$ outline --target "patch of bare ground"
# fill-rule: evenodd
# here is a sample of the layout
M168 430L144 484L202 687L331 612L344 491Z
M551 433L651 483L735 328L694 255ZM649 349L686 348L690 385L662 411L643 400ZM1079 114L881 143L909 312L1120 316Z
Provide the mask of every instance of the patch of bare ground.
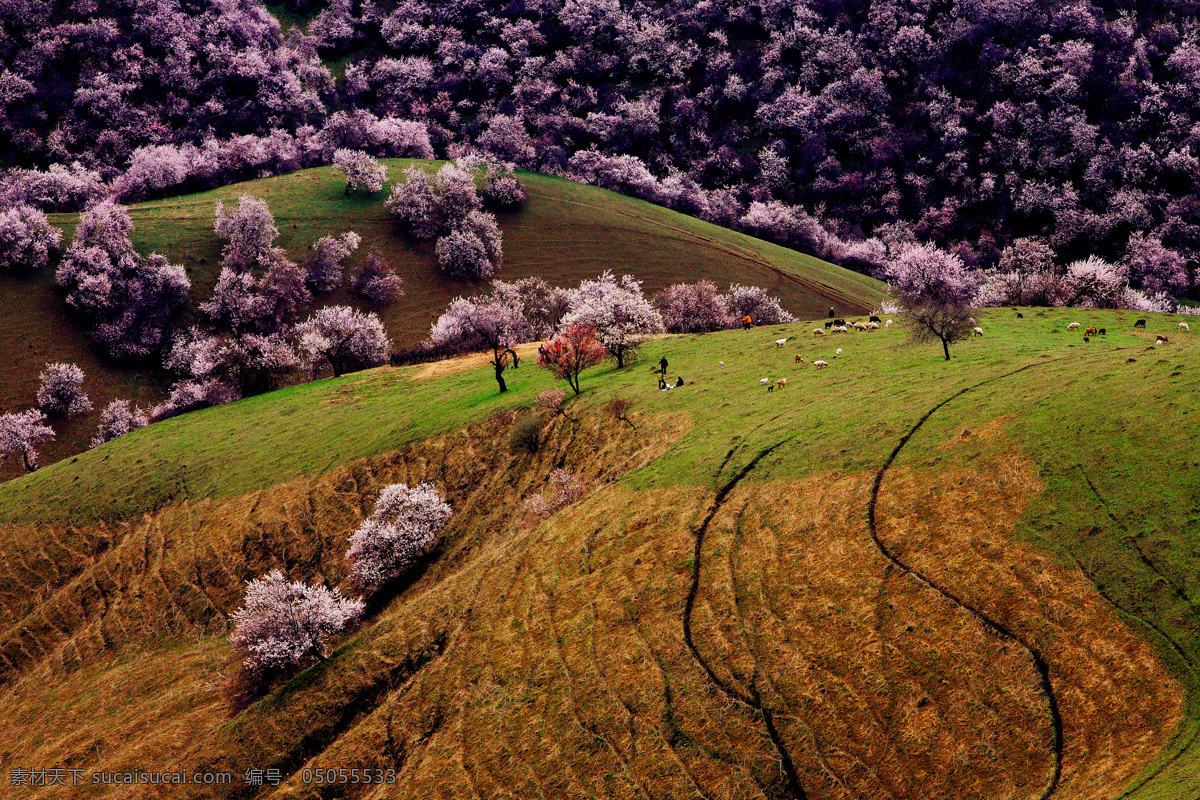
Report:
M410 380L426 380L436 378L440 376L470 371L485 369L490 362L492 355L485 353L477 353L433 362L424 365L409 376ZM517 345L514 349L517 353L523 366L536 367L537 351L542 342L533 342Z

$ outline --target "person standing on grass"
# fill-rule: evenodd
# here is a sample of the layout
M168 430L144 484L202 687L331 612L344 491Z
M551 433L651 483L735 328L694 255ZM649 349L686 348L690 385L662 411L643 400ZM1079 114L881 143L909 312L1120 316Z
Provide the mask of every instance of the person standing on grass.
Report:
M829 318L834 318L836 313L834 307L830 306L828 314Z
M660 374L665 376L668 368L668 361L665 356L660 359L659 366Z
M742 318L743 329L747 330L751 329L752 325L752 318L748 315Z

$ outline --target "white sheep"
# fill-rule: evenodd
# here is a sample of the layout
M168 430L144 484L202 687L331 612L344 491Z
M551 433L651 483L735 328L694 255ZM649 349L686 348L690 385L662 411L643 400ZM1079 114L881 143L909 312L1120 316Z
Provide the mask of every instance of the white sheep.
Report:
M818 329L813 329L814 336L820 336L825 335L825 330L821 328L816 328Z
M854 322L853 326L856 330L863 331L869 330L867 324L860 322Z
M817 360L813 362L813 366L820 368L828 366L828 362L821 360Z
M843 348L837 348L836 352L835 357L842 355L843 350L841 349Z
M876 322L869 322L866 327L870 330L875 330L879 329L880 325Z
M1191 332L1188 324L1184 322L1180 322L1178 325L1179 330L1182 332Z
M893 325L893 321L892 319L888 319L885 324L885 328L889 328Z
M848 333L848 326L834 326L830 329L832 333Z
M1076 322L1072 322L1067 326L1067 330L1076 330L1080 328L1080 323Z
M974 327L973 332L975 336L983 337L984 333L982 327Z
M976 326L977 323L974 317L968 317L968 322L972 327Z
M770 383L770 379L766 377L765 377L761 379L760 380L760 385L766 386Z
M779 339L775 340L776 345L777 347L781 347L785 345L787 341L787 338L782 338L784 339Z
M725 362L723 361L719 361L719 365L722 366L726 365L725 364Z

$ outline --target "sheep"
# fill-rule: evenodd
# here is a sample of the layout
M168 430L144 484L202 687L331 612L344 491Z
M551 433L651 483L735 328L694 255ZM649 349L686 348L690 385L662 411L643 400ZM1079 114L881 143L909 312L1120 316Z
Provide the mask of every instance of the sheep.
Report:
M826 330L830 329L833 325L834 324L833 320L829 320L824 323L824 327Z
M1135 322L1134 328L1140 328L1144 329L1146 326L1146 319L1140 319Z
M1089 343L1090 341L1090 337L1085 335L1083 338L1084 343Z
M1076 330L1081 327L1080 323L1076 322L1071 322L1067 327L1067 331Z
M832 333L847 333L849 329L845 326L834 326L831 330Z
M766 386L770 383L770 379L767 377L763 377L765 378L760 379L760 385Z
M1098 334L1102 336L1106 335L1106 328L1101 328L1098 330Z
M798 354L796 354L794 358L794 363L800 363L804 361L804 359L802 355Z
M869 322L879 323L880 322L880 318L876 315L872 315L870 316L869 317Z
M825 330L820 328L816 328L818 329L813 329L813 336L821 336L825 335Z
M1156 343L1162 343L1164 344L1169 342L1169 338L1163 334L1157 334Z
M982 337L984 334L982 327L973 327L973 335L975 336Z
M821 360L817 360L813 362L814 367L821 368L828 366L828 362Z
M846 321L842 318L838 318L833 321L834 326L846 326Z
M885 328L889 328L893 325L893 321L892 319L888 319L885 324Z
M837 348L836 352L835 357L842 355L842 348Z
M866 324L861 322L854 322L853 327L857 330L861 331L865 331L868 329Z
M719 361L719 365L722 366L726 365L725 364L725 362L723 361Z
M1181 332L1191 332L1188 324L1184 322L1178 323L1178 327Z
M1024 317L1023 313L1019 312L1017 312L1016 317L1019 319L1023 319Z
M788 381L786 378L782 378L777 381L777 387L781 389L787 386Z
M880 326L878 322L869 322L866 326L868 330L877 330Z
M785 345L788 340L787 338L784 338L775 340L776 347L781 347Z
M773 392L774 388L776 388L772 385L768 385L770 386L767 386L767 391L768 393Z
M1084 332L1086 336L1096 335L1098 333L1098 329L1094 326L1087 328Z
M968 317L968 324L974 327L978 324L977 323L974 317Z

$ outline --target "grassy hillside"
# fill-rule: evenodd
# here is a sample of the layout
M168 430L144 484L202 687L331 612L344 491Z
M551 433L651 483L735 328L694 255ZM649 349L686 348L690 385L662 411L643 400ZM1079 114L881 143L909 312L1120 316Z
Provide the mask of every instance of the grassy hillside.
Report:
M547 443L537 455L511 453L505 439L549 377L523 366L502 396L478 361L370 371L184 416L0 486L0 698L9 716L0 767L56 762L89 769L171 768L229 770L233 788L190 787L170 797L937 797L1186 798L1200 793L1197 596L1195 405L1200 349L1168 316L1152 316L1144 333L1125 312L992 310L980 319L987 334L957 346L954 361L906 343L902 330L813 338L810 324L655 341L646 361L666 355L687 386L659 393L647 364L588 372L570 410L578 422L544 420ZM433 480L457 511L436 558L340 645L335 656L235 718L223 711L218 688L235 661L224 637L245 580L273 568L346 588L345 541L385 483ZM520 507L558 465L588 478L588 497L541 523L525 519ZM327 767L395 769L394 787L316 786L312 777ZM240 779L247 767L280 769L283 785L252 790ZM609 398L633 399L635 429L599 413ZM1073 319L1110 330L1087 344L1064 328ZM767 394L759 378L788 377L787 387Z
M831 303L846 311L864 311L881 299L880 283L819 260L652 205L597 188L545 176L521 174L530 196L525 210L501 216L506 258L498 276L509 280L536 274L557 285L572 285L605 269L638 274L651 292L678 281L710 278L723 286L736 282L765 286L797 314L823 313ZM417 244L400 235L382 205L386 190L374 196L344 196L342 179L329 167L225 187L215 191L140 204L130 209L135 225L134 243L140 252L159 252L184 265L193 279L195 301L208 298L219 271L221 243L211 229L215 201L236 202L244 193L267 198L281 232L280 243L298 261L319 236L355 230L364 242L347 270L352 270L371 248L378 248L405 282L406 296L383 315L396 346L413 345L425 337L430 323L454 296L480 291L481 285L444 280L436 274L432 245ZM48 274L25 280L0 277L0 351L10 355L0 376L0 410L16 410L32 404L38 373L47 361L68 360L81 364L92 379L89 387L97 412L70 424L43 453L44 464L80 451L94 432L101 406L118 396L153 403L162 393L141 371L113 369L94 355L82 329L69 315ZM317 299L320 304L356 302L344 289ZM61 213L51 218L70 235L77 216ZM391 179L398 179L409 161L388 159ZM0 478L17 474L0 470Z

